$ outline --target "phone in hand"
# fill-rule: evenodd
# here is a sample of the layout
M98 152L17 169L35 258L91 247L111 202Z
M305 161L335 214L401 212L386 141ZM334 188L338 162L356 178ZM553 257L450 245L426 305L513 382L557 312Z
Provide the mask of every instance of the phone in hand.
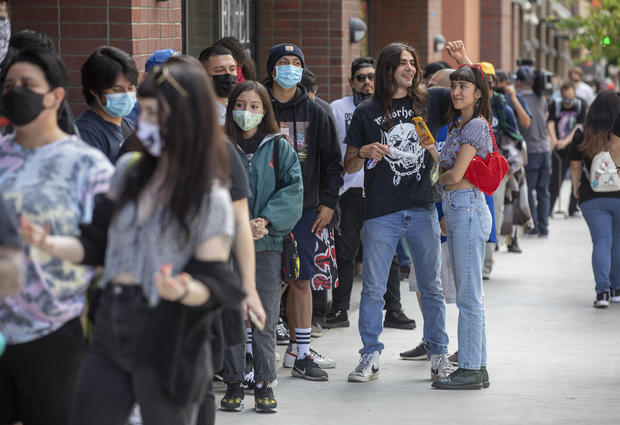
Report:
M429 142L429 143L426 144L434 144L436 143L434 138L432 134L428 128L427 125L422 117L417 116L413 118L413 122L416 128L416 130L419 136L424 136L428 138Z

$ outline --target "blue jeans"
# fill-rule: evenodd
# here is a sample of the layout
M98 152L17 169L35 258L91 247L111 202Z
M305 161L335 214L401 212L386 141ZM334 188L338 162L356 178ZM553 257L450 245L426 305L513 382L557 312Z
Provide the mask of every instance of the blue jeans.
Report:
M446 192L443 199L443 207L447 232L447 242L454 275L457 294L456 303L459 309L458 330L458 360L460 368L478 370L487 363L486 348L486 333L485 314L483 301L482 273L485 254L485 245L490 235L492 224L492 218L483 193L476 188Z
M363 345L360 353L365 354L383 350L384 346L379 340L382 329L382 310L390 266L399 240L404 236L415 262L415 270L421 297L424 321L424 339L429 345L429 354L447 353L448 337L445 331L445 307L442 289L439 278L441 265L440 232L436 208L431 204L426 208L413 208L366 220L364 224L364 243L362 276L363 286L360 303L359 330Z
M550 211L550 195L549 188L551 173L551 156L549 152L533 153L528 154L528 164L525 168L528 191L528 200L535 227L535 231L542 235L548 234L548 223ZM533 196L536 191L536 197Z
M410 265L412 264L412 259L409 252L404 238L401 238L397 246L396 252L398 260L400 267Z
M620 289L620 198L595 198L580 204L581 211L589 228L593 245L592 260L596 293L606 292L611 288Z

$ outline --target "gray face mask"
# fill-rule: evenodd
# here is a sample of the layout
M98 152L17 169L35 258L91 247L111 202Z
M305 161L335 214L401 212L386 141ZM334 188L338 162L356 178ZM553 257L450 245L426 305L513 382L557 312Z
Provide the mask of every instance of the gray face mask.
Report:
M0 64L4 60L8 51L9 46L9 42L11 35L11 31L10 20L7 18L0 18Z

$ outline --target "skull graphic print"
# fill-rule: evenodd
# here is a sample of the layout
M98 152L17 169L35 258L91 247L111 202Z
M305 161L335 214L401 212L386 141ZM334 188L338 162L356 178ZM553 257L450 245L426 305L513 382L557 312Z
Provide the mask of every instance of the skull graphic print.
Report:
M419 142L419 138L413 123L405 123L401 122L393 126L388 132L381 130L381 143L389 146L391 152L384 157L393 173L393 182L394 186L398 186L402 178L408 176L415 176L418 181L421 181L425 168L425 150Z

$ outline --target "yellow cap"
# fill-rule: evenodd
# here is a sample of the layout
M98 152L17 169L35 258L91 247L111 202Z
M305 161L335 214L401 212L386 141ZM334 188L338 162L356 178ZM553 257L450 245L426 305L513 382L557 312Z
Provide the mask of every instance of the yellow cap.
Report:
M495 75L495 70L494 66L490 63L488 62L480 62L480 65L484 73L488 75Z

